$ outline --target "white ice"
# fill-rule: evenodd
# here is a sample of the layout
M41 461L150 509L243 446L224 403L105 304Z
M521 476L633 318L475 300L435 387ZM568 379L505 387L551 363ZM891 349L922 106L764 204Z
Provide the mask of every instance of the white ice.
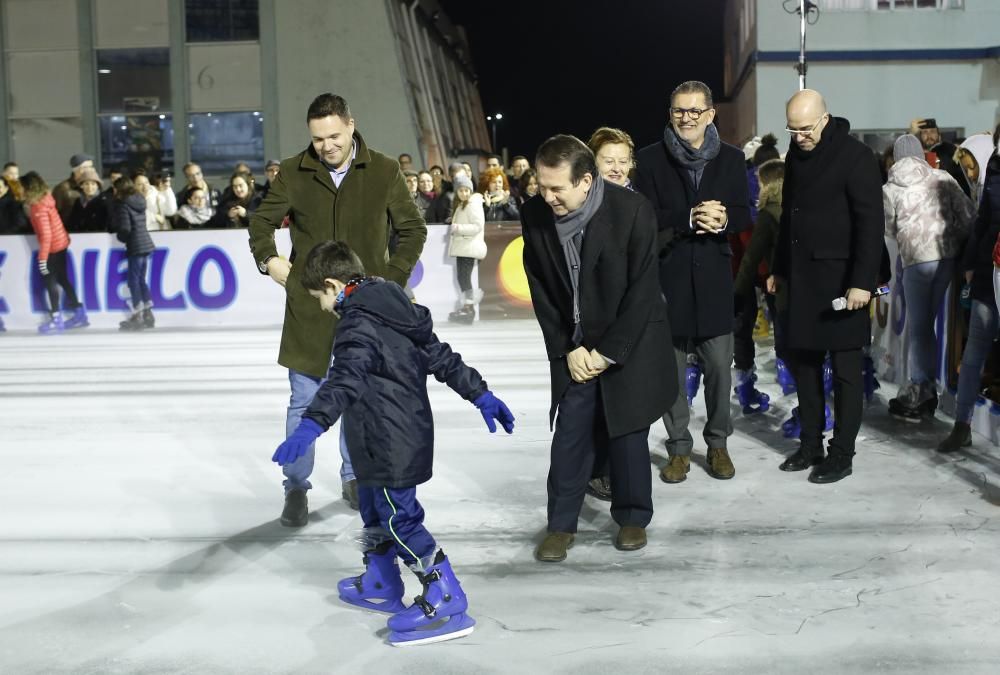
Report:
M280 527L281 473L269 458L283 434L287 373L275 363L279 330L108 332L89 329L58 337L0 334L0 673L616 673L1000 673L1000 539L998 535L1000 452L981 436L970 451L943 458L932 449L950 426L943 416L932 425L905 425L887 417L884 402L867 410L852 478L820 487L776 467L795 446L777 428L795 402L773 384L773 358L763 357L761 383L776 404L763 418L744 418L734 406L736 431L729 446L738 471L733 481L715 481L703 471L703 402L696 401L696 466L683 484L654 483L655 513L645 550L623 554L611 545L616 529L605 504L587 498L575 547L564 564L538 564L531 555L543 531L549 446L547 369L540 335L534 322L510 321L438 329L518 415L515 435L489 435L476 409L431 380L437 433L435 478L419 489L429 528L452 559L478 625L470 637L425 647L395 649L385 643L385 617L346 606L336 598L336 580L360 572L360 555L353 541L360 521L341 499L335 434L321 439L308 526L298 531ZM651 432L652 472L665 461L662 424Z

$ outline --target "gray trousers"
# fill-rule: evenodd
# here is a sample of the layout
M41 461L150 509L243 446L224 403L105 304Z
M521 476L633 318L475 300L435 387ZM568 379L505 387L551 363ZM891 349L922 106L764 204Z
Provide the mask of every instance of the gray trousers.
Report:
M693 438L689 430L690 412L685 393L687 389L686 380L687 356L690 352L696 355L702 367L702 384L707 410L707 421L703 432L703 436L708 448L727 448L727 439L733 432L730 410L731 388L731 367L734 345L732 333L710 338L697 338L675 337L673 343L679 381L679 393L673 405L662 418L668 435L666 445L669 455L690 456L693 446Z

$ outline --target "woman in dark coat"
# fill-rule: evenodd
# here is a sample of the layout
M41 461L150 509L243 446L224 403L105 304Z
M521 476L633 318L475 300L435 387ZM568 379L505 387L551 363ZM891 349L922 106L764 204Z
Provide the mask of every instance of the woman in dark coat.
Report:
M248 173L237 172L230 179L230 189L226 192L232 196L225 200L215 215L212 226L218 228L231 228L248 227L250 217L256 210L262 200L260 193L255 190L252 177Z

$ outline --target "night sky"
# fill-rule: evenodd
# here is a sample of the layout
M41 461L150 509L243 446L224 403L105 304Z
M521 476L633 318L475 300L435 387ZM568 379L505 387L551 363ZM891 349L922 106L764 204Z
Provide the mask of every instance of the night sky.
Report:
M616 0L609 2L593 0L504 0L489 3L466 0L440 0L452 22L466 27L486 115L498 111L505 115L497 130L498 146L508 148L510 157L521 153L532 159L537 145L555 133L572 133L586 141L593 129L603 125L619 127L631 134L638 148L662 138L669 92L682 81L695 79L704 81L721 98L723 69L722 32L722 0Z

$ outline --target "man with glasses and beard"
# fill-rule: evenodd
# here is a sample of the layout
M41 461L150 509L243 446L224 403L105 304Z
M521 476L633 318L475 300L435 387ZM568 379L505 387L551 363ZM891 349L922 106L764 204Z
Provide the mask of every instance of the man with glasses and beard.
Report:
M810 483L832 483L850 475L863 409L863 348L870 343L870 319L867 307L879 273L885 231L880 171L872 151L849 134L850 124L846 119L830 116L822 96L814 90L797 92L786 104L787 129L792 141L787 156L779 239L767 291L787 293L786 346L789 364L797 384L801 427L800 449L779 466L782 471L799 471L811 468ZM824 409L823 363L827 352L831 353L834 381L835 425L826 458L823 449ZM837 298L846 298L846 309L835 311L830 304Z
M660 281L667 303L680 388L683 392L688 353L695 354L703 367L708 418L703 434L707 447L707 471L715 479L730 479L736 472L727 450L727 438L733 433L730 412L731 365L733 356L733 276L731 266L732 253L727 236L750 226L749 200L743 151L721 141L713 121L715 116L711 90L703 82L691 81L679 85L671 94L669 116L662 141L638 151L634 187L651 201L657 214ZM662 418L668 433L667 447L669 462L661 471L661 479L671 484L686 480L694 441L688 428L691 414L685 397L680 395Z

